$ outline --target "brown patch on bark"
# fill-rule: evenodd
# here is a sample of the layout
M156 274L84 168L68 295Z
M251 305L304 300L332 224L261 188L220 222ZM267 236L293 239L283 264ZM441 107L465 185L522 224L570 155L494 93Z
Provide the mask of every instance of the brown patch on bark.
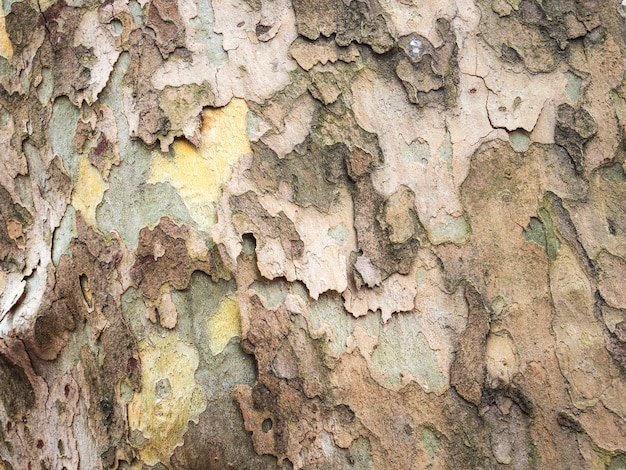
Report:
M480 405L486 374L486 364L485 359L486 341L490 326L490 314L478 292L470 283L465 284L465 296L468 306L468 323L464 332L460 335L455 358L450 371L450 383L462 397L476 406Z
M584 165L584 154L585 144L597 133L597 124L591 115L584 108L576 109L567 104L560 104L557 110L557 115L555 131L555 143L566 149L576 168L577 172L582 173Z
M191 275L194 270L201 270L215 278L220 274L219 266L214 263L219 261L210 253L207 260L191 259L185 242L189 237L189 228L185 226L178 226L167 217L163 217L154 229L144 228L140 232L138 246L136 252L136 260L131 270L131 278L139 290L147 299L156 300L162 285L168 283L178 289L184 289L188 284Z
M167 0L153 0L149 5L147 15L147 20L146 25L155 32L156 39L156 43L164 59L167 59L169 55L176 50L176 48L184 46L184 35L185 29L182 19L178 10L178 2Z
M394 40L380 6L377 1L367 3L358 1L347 5L329 0L318 1L312 0L298 0L293 3L296 16L296 25L300 34L312 40L317 40L320 36L331 37L334 33L336 43L340 46L348 46L352 41L370 45L375 52L384 53L392 47Z

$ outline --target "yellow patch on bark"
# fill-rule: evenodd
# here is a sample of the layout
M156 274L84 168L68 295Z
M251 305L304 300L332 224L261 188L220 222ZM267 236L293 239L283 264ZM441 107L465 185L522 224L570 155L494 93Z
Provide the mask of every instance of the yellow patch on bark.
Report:
M232 337L241 336L241 321L239 307L235 296L225 296L219 303L217 311L208 318L208 325L209 347L214 356L222 352Z
M83 214L86 221L92 226L96 226L96 209L109 185L105 182L97 169L85 158L81 158L78 163L78 174L72 197L72 206Z
M135 393L128 407L128 417L131 433L130 438L131 444L139 450L142 462L148 465L155 465L160 462L167 464L175 448L183 443L183 437L187 430L189 421L197 422L198 417L206 407L206 401L203 391L195 381L195 372L199 364L198 351L192 346L182 342L174 332L169 332L162 336L156 334L152 335L146 340L142 340L139 345L142 368L142 383L141 392Z
M216 204L220 194L222 184L230 178L232 165L243 155L251 151L249 141L246 134L246 115L248 110L246 102L240 99L234 99L223 108L204 110L200 145L196 148L186 140L180 139L173 143L174 158L154 151L148 183L167 182L176 188L188 209L191 216L201 229L208 232L217 220Z
M12 60L13 52L12 44L6 30L4 14L0 13L0 56L8 60Z

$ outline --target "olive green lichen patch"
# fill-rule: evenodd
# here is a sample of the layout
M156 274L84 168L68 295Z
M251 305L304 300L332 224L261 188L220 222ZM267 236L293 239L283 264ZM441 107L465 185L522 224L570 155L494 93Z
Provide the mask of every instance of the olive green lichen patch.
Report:
M538 212L539 218L531 218L528 225L523 231L523 236L526 241L533 241L544 248L549 259L554 260L561 244L555 233L555 229L549 212L545 208L540 208Z
M619 183L621 184L626 183L626 174L623 165L616 163L600 169L599 172L603 178L614 183Z
M492 11L492 6L503 2L480 1L479 5L485 16L480 26L484 39L504 63L521 64L532 72L548 72L554 70L563 56L563 51L569 42L585 35L597 25L597 12L587 10L587 6L580 5L573 8L563 5L543 4L539 2L520 2L518 7L506 11L496 7L497 12ZM506 31L503 35L496 31Z
M545 234L544 227L540 219L534 217L530 219L528 226L524 229L523 234L525 241L532 241L545 248L546 246L546 238Z

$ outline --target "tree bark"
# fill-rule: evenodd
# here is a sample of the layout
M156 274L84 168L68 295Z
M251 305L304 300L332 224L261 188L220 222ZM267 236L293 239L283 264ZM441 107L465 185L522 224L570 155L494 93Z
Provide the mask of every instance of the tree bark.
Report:
M624 136L626 106L624 6L615 1L577 0L418 1L414 0L147 0L75 1L4 1L0 33L0 469L303 469L533 469L626 468L626 186Z

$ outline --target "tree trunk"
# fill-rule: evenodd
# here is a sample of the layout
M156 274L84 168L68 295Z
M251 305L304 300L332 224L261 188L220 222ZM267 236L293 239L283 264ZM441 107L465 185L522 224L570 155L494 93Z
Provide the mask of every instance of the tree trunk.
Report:
M626 465L626 180L623 138L626 116L624 7L615 1L567 0L420 1L416 0L124 0L8 1L0 22L0 469L445 469L624 469Z

